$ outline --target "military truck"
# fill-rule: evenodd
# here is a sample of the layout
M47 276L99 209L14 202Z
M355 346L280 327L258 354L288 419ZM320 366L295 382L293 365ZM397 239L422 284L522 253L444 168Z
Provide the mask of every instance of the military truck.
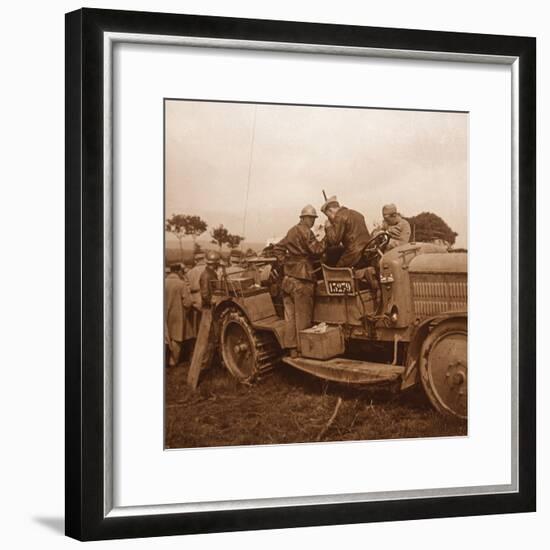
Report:
M218 348L223 364L235 378L247 384L261 380L282 362L316 377L347 384L369 384L392 383L402 390L420 384L434 408L440 413L467 418L467 253L454 253L443 246L431 243L407 243L385 251L390 239L388 233L379 233L368 242L363 253L369 267L361 269L334 267L322 262L317 267L318 279L315 285L313 327L300 333L301 355L293 358L285 350L285 325L280 286L280 268L273 257L250 259L242 272L224 276L214 285L214 313L219 341Z

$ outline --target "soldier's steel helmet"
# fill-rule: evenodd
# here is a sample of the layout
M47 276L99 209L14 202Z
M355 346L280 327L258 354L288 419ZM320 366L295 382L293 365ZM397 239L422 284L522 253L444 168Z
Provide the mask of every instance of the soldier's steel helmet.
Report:
M326 214L326 210L331 206L339 206L339 203L336 196L330 196L321 207L321 211L325 214Z
M300 217L309 216L314 217L318 217L315 209L312 205L308 204L301 211Z
M219 252L215 251L208 251L206 254L206 263L209 264L215 264L220 262L221 256Z

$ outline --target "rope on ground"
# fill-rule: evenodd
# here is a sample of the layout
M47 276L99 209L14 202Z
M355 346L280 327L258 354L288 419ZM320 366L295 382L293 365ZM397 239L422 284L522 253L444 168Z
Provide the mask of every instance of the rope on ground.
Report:
M322 438L328 430L334 421L338 413L338 411L342 403L342 398L340 397L339 396L334 410L333 413L330 418L326 424L317 436L316 441L321 441Z

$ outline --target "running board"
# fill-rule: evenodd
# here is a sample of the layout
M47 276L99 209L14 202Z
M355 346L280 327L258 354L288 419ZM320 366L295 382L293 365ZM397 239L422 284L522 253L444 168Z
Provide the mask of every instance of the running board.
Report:
M343 358L336 358L328 360L318 360L301 357L284 357L282 361L293 367L313 375L327 380L344 383L357 384L371 384L396 381L403 375L405 368L401 366L391 365L380 363L367 362Z

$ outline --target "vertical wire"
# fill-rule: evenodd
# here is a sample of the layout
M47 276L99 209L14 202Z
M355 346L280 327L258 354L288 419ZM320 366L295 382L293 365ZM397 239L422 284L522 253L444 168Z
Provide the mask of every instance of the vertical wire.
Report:
M254 107L253 115L252 132L250 150L249 155L249 159L248 176L246 193L242 235L243 237L243 241L241 241L241 252L244 244L244 239L246 236L246 226L247 216L248 202L250 186L251 179L252 161L254 148L256 128L257 108L257 104L255 104Z

